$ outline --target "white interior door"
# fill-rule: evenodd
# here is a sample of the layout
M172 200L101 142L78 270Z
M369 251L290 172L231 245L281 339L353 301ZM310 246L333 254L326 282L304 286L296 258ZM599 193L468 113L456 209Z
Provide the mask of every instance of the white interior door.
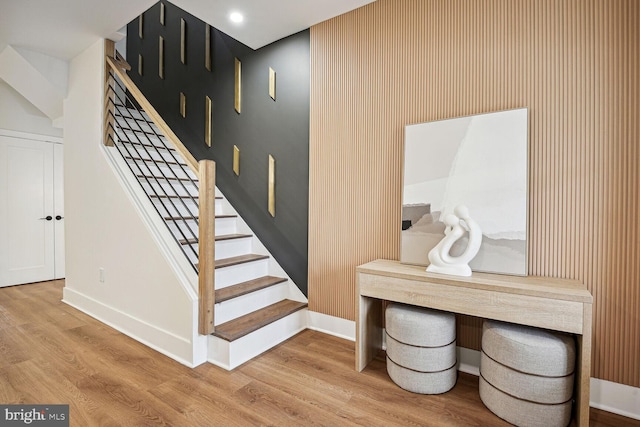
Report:
M64 224L63 172L63 145L59 144L52 144L54 150L53 157L54 204L54 221L55 219L54 232L55 247L54 256L55 257L54 264L55 266L54 279L60 279L65 277L65 255Z
M50 280L56 277L55 271L56 223L62 223L54 218L63 213L54 210L54 143L4 136L0 136L0 287L46 280Z

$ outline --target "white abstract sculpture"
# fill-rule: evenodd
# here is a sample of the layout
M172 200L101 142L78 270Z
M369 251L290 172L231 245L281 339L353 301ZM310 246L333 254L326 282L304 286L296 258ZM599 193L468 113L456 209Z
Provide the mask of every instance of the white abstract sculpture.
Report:
M445 237L429 252L428 256L430 264L425 271L429 272L461 276L471 276L471 269L468 264L478 253L482 240L482 232L479 226L469 215L469 211L467 207L463 205L458 205L454 210L454 214L449 214L444 218L444 222L447 227L445 230ZM450 251L455 242L464 236L465 231L469 233L468 243L466 248L462 254L458 256L451 256Z

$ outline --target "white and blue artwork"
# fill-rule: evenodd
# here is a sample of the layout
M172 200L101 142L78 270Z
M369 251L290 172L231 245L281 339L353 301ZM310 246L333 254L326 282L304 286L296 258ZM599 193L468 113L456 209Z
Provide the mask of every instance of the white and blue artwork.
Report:
M527 275L527 271L528 119L527 108L504 111L405 126L405 150L402 229L401 236L401 263L429 266L428 252L444 238L444 218L459 205L466 205L483 233L482 244L476 256L469 264L473 271L520 275ZM460 239L458 244L451 249L451 254L462 253L467 246L466 239Z

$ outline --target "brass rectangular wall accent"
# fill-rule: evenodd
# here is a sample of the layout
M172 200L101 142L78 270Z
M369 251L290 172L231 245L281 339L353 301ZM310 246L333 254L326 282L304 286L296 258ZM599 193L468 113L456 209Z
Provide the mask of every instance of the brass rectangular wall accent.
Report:
M528 230L529 275L580 279L594 295L592 376L640 388L640 315L640 221L640 143L640 103L640 54L640 2L633 0L504 1L378 0L356 10L310 27L311 65L309 229L309 310L355 321L355 266L376 258L399 259L403 149L403 128L407 124L521 107L529 107L529 211ZM467 317L457 336L459 345L479 349L482 320ZM359 109L353 109L353 99L358 99ZM371 39L380 41L372 50Z
M269 71L269 95L274 101L276 98L276 73L270 66Z
M138 57L138 73L141 77L143 74L143 58L142 54L139 54Z
M240 172L240 152L239 148L235 145L234 144L233 159L233 170L236 175L239 176Z
M235 86L234 97L234 107L236 112L241 113L241 61L237 58L235 58L235 74L234 72L235 80L234 78L235 83L234 88Z
M212 144L212 101L210 97L206 95L205 102L205 144L210 148Z
M143 39L143 28L144 14L140 14L139 16L139 20L138 24L139 28L139 38L142 39Z
M186 65L186 24L185 20L181 17L180 24L180 35L181 33L180 40L180 52L181 62Z
M268 211L272 217L275 217L275 159L270 154L268 160L269 161L268 168Z
M158 71L160 79L164 79L164 38L161 36L159 36L159 46L158 44L159 52Z
M160 3L160 24L164 26L165 24L165 5L164 3Z
M205 26L205 68L209 71L213 70L212 69L212 65L211 44L211 27L208 23Z
M180 92L180 99L179 108L180 114L184 119L186 116L186 97L184 93L182 92Z

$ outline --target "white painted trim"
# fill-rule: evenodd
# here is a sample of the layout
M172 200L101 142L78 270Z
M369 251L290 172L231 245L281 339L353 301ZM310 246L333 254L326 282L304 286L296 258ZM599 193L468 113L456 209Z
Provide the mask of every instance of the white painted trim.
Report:
M610 412L633 419L640 420L640 388L638 388L622 384L594 378L591 378L590 401L590 406L599 409Z
M458 346L456 348L457 354L458 366L458 370L462 372L477 376L479 376L480 358L480 352L475 350L474 350Z
M144 321L94 299L75 290L65 287L63 291L63 302L104 323L124 334L188 367L198 366L193 363L193 345L189 340Z
M292 313L251 333L232 342L228 342L213 335L209 336L209 352L208 361L217 366L227 370L232 370L268 350L285 341L306 329L307 317L307 309L303 309Z
M59 144L63 144L63 138L54 136L38 134L17 131L0 128L0 136L4 136L22 139L41 141L54 143Z
M308 311L308 329L310 329L352 341L355 341L355 321L353 321L313 311Z

